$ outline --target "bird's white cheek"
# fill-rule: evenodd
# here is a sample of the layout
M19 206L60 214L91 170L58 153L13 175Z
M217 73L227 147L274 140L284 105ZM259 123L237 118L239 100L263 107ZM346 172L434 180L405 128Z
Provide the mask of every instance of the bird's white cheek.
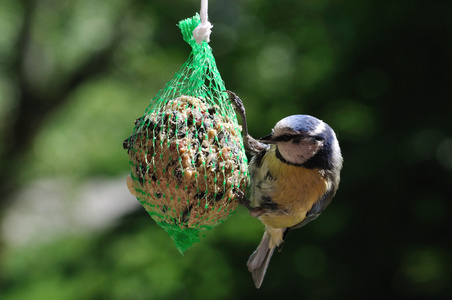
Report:
M300 157L304 156L303 155L295 144L288 142L289 143L280 144L278 145L278 149L283 158L289 162L294 163L303 163L298 161L300 161Z
M317 151L319 147L317 147L313 145L309 145L306 149L306 151L304 151L306 157L312 157Z
M285 143L277 146L282 156L288 161L292 163L301 164L305 162L317 153L319 149L323 146L323 143L319 142L306 141L302 141L301 143L295 144L291 142Z

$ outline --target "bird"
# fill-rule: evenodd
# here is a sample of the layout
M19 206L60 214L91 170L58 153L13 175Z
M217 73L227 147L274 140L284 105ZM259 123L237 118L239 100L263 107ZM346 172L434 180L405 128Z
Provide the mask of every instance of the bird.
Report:
M312 116L303 114L292 115L284 118L277 122L271 133L257 140L249 135L246 120L245 108L241 99L234 92L226 91L235 109L241 116L244 146L252 155L249 165L250 177L249 200L242 191L239 202L249 209L251 216L256 217L265 225L265 232L259 245L247 262L247 266L252 275L256 288L260 288L267 270L271 258L276 248L281 249L288 231L302 227L317 218L331 202L339 186L341 169L343 164L343 159L338 140L334 131L328 124Z

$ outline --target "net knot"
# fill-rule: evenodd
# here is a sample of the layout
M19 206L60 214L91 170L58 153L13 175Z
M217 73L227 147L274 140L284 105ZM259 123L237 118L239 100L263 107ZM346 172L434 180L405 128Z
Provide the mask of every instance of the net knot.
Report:
M201 4L200 15L201 23L195 28L193 32L193 36L198 44L201 45L203 41L210 42L210 39L211 29L213 26L208 20L208 0L201 0Z
M206 23L202 23L197 26L194 30L193 32L193 36L198 44L201 45L203 41L206 41L208 44L210 41L211 28L214 26L208 21Z

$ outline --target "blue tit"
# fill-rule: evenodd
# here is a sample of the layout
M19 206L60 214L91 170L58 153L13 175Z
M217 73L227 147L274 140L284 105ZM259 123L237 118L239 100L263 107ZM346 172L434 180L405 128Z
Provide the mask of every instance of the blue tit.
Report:
M343 161L338 141L332 128L324 122L314 117L307 115L293 115L285 118L276 123L271 134L256 140L248 134L245 111L242 101L233 93L228 91L229 98L241 116L244 135L244 147L254 155L249 163L250 175L250 200L247 200L243 194L240 201L249 209L252 216L257 217L265 226L265 232L258 247L248 260L247 265L257 289L261 286L264 277L272 254L277 247L281 250L284 239L289 230L299 228L317 218L329 204L335 195L338 188Z

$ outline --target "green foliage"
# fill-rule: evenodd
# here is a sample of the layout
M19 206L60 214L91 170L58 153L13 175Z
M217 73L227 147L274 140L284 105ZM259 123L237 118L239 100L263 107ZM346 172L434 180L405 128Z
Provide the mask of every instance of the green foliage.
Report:
M227 239L231 245L253 247L254 241L242 238L240 243L234 239L235 224L226 224L217 229L214 237L209 233L212 238L191 248L184 257L179 255L171 240L165 232L159 228L144 214L130 216L123 221L121 228L100 235L64 238L47 245L18 249L9 249L4 253L8 260L4 260L1 266L4 280L1 286L0 296L4 299L132 299L200 299L205 297L211 299L222 299L235 294L232 276L234 271L227 255L222 248L215 247L219 240ZM260 233L261 226L242 212L236 216L238 221L247 228L246 232Z
M0 299L282 299L295 295L304 299L394 298L401 299L451 299L452 258L450 245L452 157L450 115L447 104L451 97L451 49L450 2L370 0L281 1L248 0L244 1L210 1L210 18L214 26L210 44L226 86L244 99L251 135L258 137L268 133L276 121L289 114L300 113L315 115L330 124L337 132L345 161L340 188L331 206L315 221L304 228L288 233L283 251L275 254L261 290L256 291L244 264L258 243L264 228L242 209L181 257L166 233L154 224L143 210L119 220L115 226L101 233L64 237L45 245L26 245L23 249L1 244ZM199 1L68 1L23 1L1 0L0 16L0 208L6 215L13 190L27 185L37 178L61 177L82 180L127 174L129 166L121 144L133 129L133 120L141 116L152 98L184 63L189 48L180 38L176 23L199 10Z
M119 141L129 134L134 120L139 113L139 109L143 102L148 96L116 79L109 79L105 78L92 81L81 88L74 93L68 105L64 106L52 117L48 119L43 130L37 135L34 151L29 154L27 161L29 166L22 175L27 179L35 177L49 177L56 173L66 176L75 176L80 177L98 175L112 175L123 173L127 164L113 163L124 161L124 152Z

